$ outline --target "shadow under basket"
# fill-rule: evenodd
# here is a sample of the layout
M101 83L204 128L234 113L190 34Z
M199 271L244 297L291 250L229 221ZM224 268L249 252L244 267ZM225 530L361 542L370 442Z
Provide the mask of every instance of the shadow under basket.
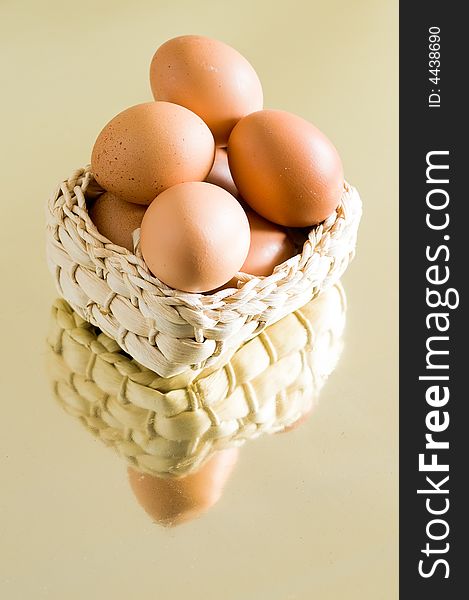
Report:
M82 318L99 328L118 343L121 348L140 363L163 377L170 377L189 369L199 370L214 364L271 324L297 309L339 280L354 255L358 228L362 210L361 200L355 188L345 183L340 205L335 212L322 223L305 232L303 245L299 253L275 268L272 275L261 278L238 272L238 287L207 294L188 293L170 288L151 274L142 257L139 246L139 229L135 235L135 253L112 243L99 233L88 214L86 200L97 193L97 185L89 167L78 170L60 184L48 203L47 220L47 259L59 292Z

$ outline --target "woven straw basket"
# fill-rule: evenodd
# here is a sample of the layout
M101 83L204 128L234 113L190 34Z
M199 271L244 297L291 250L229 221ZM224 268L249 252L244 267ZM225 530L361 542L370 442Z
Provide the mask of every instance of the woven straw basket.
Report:
M220 357L256 335L266 327L305 304L340 278L354 254L358 227L361 215L361 200L356 190L346 183L340 206L326 221L306 232L301 241L303 251L276 268L271 276L261 278L238 273L241 282L237 289L224 290L211 294L194 294L172 289L152 276L142 258L139 247L139 230L134 233L135 253L113 244L98 232L87 212L86 197L96 197L100 191L88 167L77 171L67 180L62 182L48 203L47 237L48 263L60 293L81 317L99 328L118 343L120 347L142 364L162 376L169 377L191 368L196 370L216 363Z
M317 298L271 326L237 350L225 365L205 368L199 371L188 370L170 378L160 377L125 354L114 341L85 321L63 299L54 303L48 345L48 368L55 395L68 413L80 419L85 426L139 470L160 477L179 476L192 472L217 450L240 445L246 440L262 434L281 431L309 411L325 381L336 365L342 346L342 335L345 323L345 296L339 283Z

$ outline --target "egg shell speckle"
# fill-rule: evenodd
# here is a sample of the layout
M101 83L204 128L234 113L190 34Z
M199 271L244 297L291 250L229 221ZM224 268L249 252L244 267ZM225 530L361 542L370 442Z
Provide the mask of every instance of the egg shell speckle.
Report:
M196 115L184 107L166 102L149 102L128 108L112 119L99 134L93 149L91 161L92 170L97 181L106 190L131 202L148 205L160 193L171 186L188 181L203 181L211 170L215 153L214 139L206 124Z

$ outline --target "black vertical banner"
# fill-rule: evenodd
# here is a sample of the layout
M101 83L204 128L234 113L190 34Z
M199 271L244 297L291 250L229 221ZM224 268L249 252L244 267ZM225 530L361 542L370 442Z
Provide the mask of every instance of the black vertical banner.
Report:
M467 90L469 86L469 26L463 15L465 3L428 1L424 2L400 2L400 393L400 598L405 599L457 599L469 596L466 584L469 573L467 562L467 512L469 502L464 492L469 479L469 434L467 417L469 398L466 382L469 370L467 294L469 269L469 131Z

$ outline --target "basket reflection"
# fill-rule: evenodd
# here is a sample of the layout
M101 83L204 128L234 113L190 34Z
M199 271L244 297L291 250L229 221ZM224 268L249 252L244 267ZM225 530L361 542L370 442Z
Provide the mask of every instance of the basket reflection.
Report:
M267 328L255 338L244 344L221 363L199 371L189 370L169 378L163 378L138 363L120 349L116 342L85 321L61 298L53 304L48 346L48 371L55 397L67 412L81 421L86 428L128 461L130 483L140 503L158 521L168 525L187 519L194 511L215 503L237 459L237 448L247 440L263 434L288 430L310 412L327 378L333 370L341 353L346 307L344 291L339 283L303 307Z

